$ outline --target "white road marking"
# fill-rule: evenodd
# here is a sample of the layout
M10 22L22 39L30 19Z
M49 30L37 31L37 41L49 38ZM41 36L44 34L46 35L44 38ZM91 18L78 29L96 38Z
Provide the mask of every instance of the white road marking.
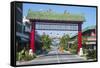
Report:
M57 52L58 54L58 50L56 51L58 63L60 63L60 62Z

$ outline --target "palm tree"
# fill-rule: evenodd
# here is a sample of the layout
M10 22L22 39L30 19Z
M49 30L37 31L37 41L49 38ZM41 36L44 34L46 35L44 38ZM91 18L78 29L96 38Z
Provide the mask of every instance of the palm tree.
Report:
M41 38L43 45L42 46L43 50L48 51L51 49L50 46L52 43L52 39L48 36L50 35L45 35L44 33L41 37Z
M68 47L68 43L70 40L70 38L68 34L64 35L60 38L60 44L59 42L61 52L63 52L64 49L65 51Z

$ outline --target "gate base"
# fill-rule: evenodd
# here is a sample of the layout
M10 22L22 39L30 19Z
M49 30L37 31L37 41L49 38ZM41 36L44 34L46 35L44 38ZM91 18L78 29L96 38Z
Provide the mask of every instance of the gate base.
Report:
M79 56L82 56L83 54L83 49L81 47L80 50L78 53Z

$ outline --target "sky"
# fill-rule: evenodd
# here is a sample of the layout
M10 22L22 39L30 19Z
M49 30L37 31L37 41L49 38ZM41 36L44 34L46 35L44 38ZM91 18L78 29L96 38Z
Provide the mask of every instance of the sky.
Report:
M57 5L53 5L39 4L24 3L23 4L23 16L27 16L28 10L31 9L33 11L45 11L49 9L52 9L53 12L60 13L64 13L65 10L68 10L66 11L72 14L80 14L84 15L86 21L84 23L83 21L82 28L83 29L89 26L96 25L96 8L94 7L87 7L73 6L67 6ZM62 36L64 33L67 34L73 35L77 33L77 31L49 31L45 30L45 31L43 30L39 31L39 30L37 31L40 35L44 32L45 32L45 33L50 35L53 36L57 35L59 32L59 36ZM51 33L53 34L50 34Z

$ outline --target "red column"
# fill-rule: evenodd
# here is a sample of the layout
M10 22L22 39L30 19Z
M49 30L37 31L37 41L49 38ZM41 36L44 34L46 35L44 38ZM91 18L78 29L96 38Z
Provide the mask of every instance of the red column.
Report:
M78 24L78 54L80 52L80 48L82 48L82 34L81 30L82 30L81 24Z
M30 34L30 50L31 48L34 54L35 51L35 23L32 22L32 28Z

